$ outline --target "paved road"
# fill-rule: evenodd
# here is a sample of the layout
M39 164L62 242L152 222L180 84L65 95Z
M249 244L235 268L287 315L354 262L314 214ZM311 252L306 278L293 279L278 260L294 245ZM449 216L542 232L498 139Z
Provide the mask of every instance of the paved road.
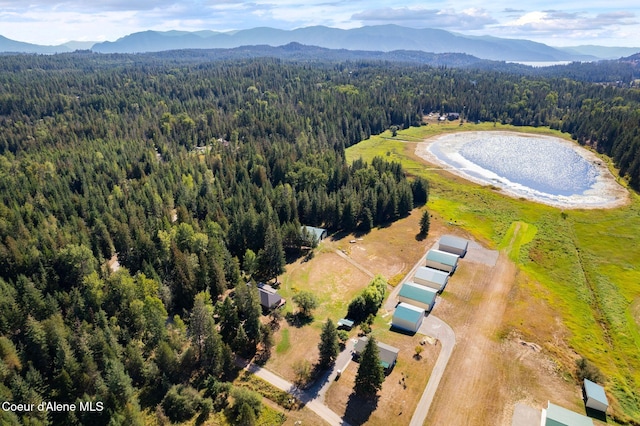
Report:
M438 358L431 373L429 380L416 409L411 419L410 426L420 426L424 423L434 396L454 348L456 341L455 334L449 325L433 315L429 315L423 322L418 332L427 335L436 338L442 345Z
M280 389L285 391L294 396L303 402L305 406L313 411L322 418L329 424L333 426L351 426L346 422L341 417L320 401L319 393L315 392L311 390L307 391L300 389L286 380L270 371L254 364L238 361L239 364L248 371L268 382Z
M326 371L322 376L318 378L312 387L308 391L313 395L315 395L315 399L323 403L324 403L326 393L331 385L336 379L339 371L343 372L352 360L352 356L357 339L350 339L345 343L345 348L338 356L331 370Z

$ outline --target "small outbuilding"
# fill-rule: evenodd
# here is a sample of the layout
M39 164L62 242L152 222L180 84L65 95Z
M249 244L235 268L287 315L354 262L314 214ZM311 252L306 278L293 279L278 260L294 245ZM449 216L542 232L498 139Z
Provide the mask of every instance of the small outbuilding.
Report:
M423 309L428 312L432 310L436 300L437 290L411 282L405 282L400 289L398 296L398 300Z
M354 321L346 318L341 318L337 323L337 327L338 329L342 329L351 330L352 329L354 325Z
M465 239L449 235L443 235L439 240L438 246L438 250L458 255L460 258L464 257L468 249L469 241Z
M585 416L548 402L547 408L542 410L543 426L594 426L593 421L589 418Z
M380 364L382 365L385 370L385 373L388 374L393 368L397 360L399 349L396 348L378 341L376 341L379 353ZM358 358L364 350L368 341L368 337L364 336L359 338L354 347L355 356Z
M442 271L428 267L419 267L416 271L413 278L413 282L425 286L432 288L439 292L441 292L444 288L448 282L449 276L447 272Z
M442 251L435 249L430 249L426 256L426 262L425 266L435 269L447 272L450 275L454 273L458 262L459 256L454 254Z
M605 413L606 413L609 404L603 387L594 382L584 378L584 388L585 406L592 409Z
M397 305L392 318L392 327L407 331L413 333L417 332L421 325L425 315L425 310L416 306L402 302Z

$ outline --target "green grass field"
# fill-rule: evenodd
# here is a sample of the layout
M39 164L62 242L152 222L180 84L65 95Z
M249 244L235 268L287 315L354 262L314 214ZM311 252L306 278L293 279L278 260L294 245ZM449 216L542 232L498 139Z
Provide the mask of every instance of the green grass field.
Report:
M440 133L470 130L506 130L548 134L569 139L566 135L548 129L520 128L489 124L459 126L446 123L403 130L393 139L388 131L347 149L347 158L351 161L360 157L369 162L375 155L400 162L409 174L428 178L431 188L428 209L448 221L462 227L488 246L505 250L524 273L541 284L544 291L539 294L558 313L569 332L567 344L574 351L597 365L607 377L606 389L615 397L610 411L622 422L640 418L640 249L640 200L637 194L631 194L631 204L616 209L582 210L562 210L520 199L511 198L490 187L470 183L427 165L414 155L416 143ZM570 371L574 367L564 360L563 370ZM526 320L513 322L515 326L526 327Z

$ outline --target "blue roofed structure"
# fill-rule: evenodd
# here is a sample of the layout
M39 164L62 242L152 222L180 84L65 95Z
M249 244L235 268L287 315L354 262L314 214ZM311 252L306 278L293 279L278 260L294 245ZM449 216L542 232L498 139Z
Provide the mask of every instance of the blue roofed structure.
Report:
M424 318L425 310L407 303L402 302L397 305L392 318L392 327L415 333L420 327Z
M542 411L544 420L543 426L594 426L593 421L589 418L585 416L548 402L548 407Z
M405 282L400 289L398 296L398 300L426 310L427 312L432 310L436 300L437 290L411 282Z
M454 254L434 249L430 249L426 256L425 266L435 269L447 272L451 274L455 271L458 262L459 256Z

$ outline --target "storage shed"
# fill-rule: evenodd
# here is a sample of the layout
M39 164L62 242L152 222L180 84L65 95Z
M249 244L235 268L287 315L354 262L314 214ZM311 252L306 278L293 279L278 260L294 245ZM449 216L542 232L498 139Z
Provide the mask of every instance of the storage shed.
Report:
M424 318L425 310L407 303L402 302L397 305L392 318L392 327L415 333L420 327Z
M428 312L432 310L436 300L437 290L411 282L405 282L400 289L398 295L398 299L400 302L404 302L423 309Z
M548 407L543 410L543 426L594 426L593 421L589 418L585 416L548 402Z
M451 275L456 269L459 256L454 254L442 251L436 249L432 249L427 253L426 258L426 266L439 270L447 272Z
M460 257L464 257L467 251L469 242L465 239L449 235L443 235L439 240L438 246L438 250L458 255Z
M378 341L376 341L379 353L380 364L382 365L385 370L387 374L391 371L397 360L399 349L396 348ZM364 350L368 341L368 337L364 336L359 338L354 347L354 350L356 357L359 357Z
M341 318L337 323L337 327L338 329L342 329L351 330L354 325L354 321L346 318Z
M586 407L605 413L606 413L609 404L603 387L594 382L584 378L584 389L585 403Z
M447 283L449 278L449 273L445 272L435 269L428 267L419 267L416 271L413 278L413 282L417 284L423 285L434 289L439 292L443 290Z

